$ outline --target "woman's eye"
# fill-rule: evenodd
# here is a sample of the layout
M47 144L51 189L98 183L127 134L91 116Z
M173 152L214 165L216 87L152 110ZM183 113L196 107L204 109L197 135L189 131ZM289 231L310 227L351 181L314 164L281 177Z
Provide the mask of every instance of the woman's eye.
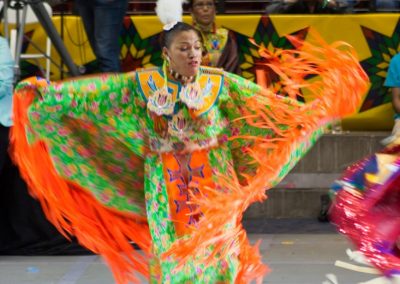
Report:
M202 47L200 46L194 46L192 47L181 47L178 49L182 52L185 52L193 48L193 49L198 50L202 49Z

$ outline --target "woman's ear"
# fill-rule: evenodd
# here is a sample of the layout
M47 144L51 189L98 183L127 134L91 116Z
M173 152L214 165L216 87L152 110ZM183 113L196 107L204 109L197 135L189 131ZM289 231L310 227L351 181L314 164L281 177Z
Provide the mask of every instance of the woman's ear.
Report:
M169 57L167 48L165 47L163 47L162 52L163 58L169 62L170 61L170 57Z

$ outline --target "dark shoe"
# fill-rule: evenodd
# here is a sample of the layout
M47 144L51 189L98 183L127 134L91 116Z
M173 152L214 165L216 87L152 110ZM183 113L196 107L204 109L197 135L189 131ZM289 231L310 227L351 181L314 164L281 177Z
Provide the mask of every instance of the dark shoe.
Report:
M318 217L318 221L323 222L329 222L329 217L328 213L331 203L331 202L330 198L328 194L324 194L320 196L321 202L321 208Z

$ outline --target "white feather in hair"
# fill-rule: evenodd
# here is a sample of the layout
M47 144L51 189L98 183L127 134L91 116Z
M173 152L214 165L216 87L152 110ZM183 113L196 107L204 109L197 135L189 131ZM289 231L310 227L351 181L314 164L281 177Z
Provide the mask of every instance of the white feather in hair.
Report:
M155 10L157 15L160 20L164 25L164 30L168 30L174 26L177 22L182 21L183 8L182 7L183 3L186 3L186 0L158 0L156 6Z

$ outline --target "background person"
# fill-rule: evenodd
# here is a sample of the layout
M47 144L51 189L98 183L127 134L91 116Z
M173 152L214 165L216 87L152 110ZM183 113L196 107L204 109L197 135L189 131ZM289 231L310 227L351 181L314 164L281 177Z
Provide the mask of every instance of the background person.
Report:
M17 254L28 254L26 255L38 254L42 255L59 253L76 254L88 253L75 242L68 241L46 220L41 207L37 200L33 199L28 192L26 184L20 176L19 170L13 163L9 155L10 149L10 130L13 126L12 111L14 72L14 62L6 39L0 36L0 254L14 255Z
M6 38L0 37L0 171L1 173L8 158L8 147L9 141L8 137L9 129L12 124L11 114L12 110L12 99L13 89L14 71L13 67L14 63Z
M74 3L79 14L82 19L88 40L97 60L98 66L100 72L121 72L120 59L120 52L119 39L120 31L122 27L124 18L128 5L128 0L76 0Z
M206 50L206 54L203 58L202 65L222 68L226 71L233 73L240 74L238 50L237 49L237 44L234 33L224 28L217 28L215 21L216 11L215 0L190 0L190 9L193 21L193 24L201 33Z
M390 11L395 11L400 8L400 1L392 0L376 0L376 8L378 9L382 9Z
M394 124L391 135L383 140L382 143L386 145L390 143L394 140L400 136L400 54L396 54L391 60L389 66L387 75L384 84L385 87L391 88L392 98L392 105L395 113L394 118Z
M273 3L267 6L266 13L269 14L331 14L344 13L348 7L338 0L282 0L277 3Z

